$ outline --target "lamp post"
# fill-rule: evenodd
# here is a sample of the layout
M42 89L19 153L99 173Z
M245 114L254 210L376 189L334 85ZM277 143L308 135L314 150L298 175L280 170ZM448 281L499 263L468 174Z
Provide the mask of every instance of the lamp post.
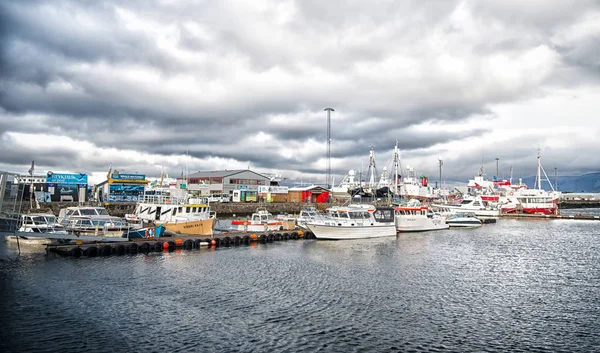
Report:
M439 189L441 193L442 185L442 169L443 161L441 155L439 158L438 156L439 166Z
M327 111L327 163L326 178L326 182L325 184L327 189L330 189L329 182L330 184L331 170L331 160L330 162L331 154L331 125L330 118L331 112L335 110L332 108L325 108L324 111Z
M497 157L495 158L496 162L496 179L499 180L499 158Z

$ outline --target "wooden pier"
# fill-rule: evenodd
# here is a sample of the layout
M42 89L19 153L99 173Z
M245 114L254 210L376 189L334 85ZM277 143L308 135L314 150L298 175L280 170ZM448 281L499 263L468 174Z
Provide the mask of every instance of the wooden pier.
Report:
M189 250L214 247L226 247L248 245L259 243L270 243L278 241L305 239L315 239L314 235L311 231L297 230L275 231L255 233L243 232L233 232L217 234L210 236L187 235L134 239L122 242L85 242L80 241L70 244L51 243L46 246L47 253L53 253L64 256L70 256L78 258L84 256L89 257L119 255L169 251L180 249Z

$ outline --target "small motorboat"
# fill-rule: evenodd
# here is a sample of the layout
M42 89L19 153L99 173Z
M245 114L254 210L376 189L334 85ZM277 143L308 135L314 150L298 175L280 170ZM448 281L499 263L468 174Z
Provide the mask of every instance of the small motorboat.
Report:
M467 213L459 212L454 214L447 218L446 223L451 227L456 227L471 228L478 227L482 226L483 222L473 213Z

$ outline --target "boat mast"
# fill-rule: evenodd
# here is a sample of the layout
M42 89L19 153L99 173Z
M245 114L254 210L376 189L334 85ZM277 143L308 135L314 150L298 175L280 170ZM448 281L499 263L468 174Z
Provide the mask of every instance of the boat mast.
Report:
M370 156L369 169L368 173L369 175L369 186L373 188L376 184L375 183L375 167L374 150L374 146L370 146L371 150L370 151L369 158Z
M537 186L538 190L541 190L541 166L540 149L538 145L537 152L537 158L538 162L537 169L537 176L536 181L537 179Z
M394 195L398 195L398 185L399 165L399 157L398 146L398 142L396 139L396 143L394 149L393 163L394 175Z

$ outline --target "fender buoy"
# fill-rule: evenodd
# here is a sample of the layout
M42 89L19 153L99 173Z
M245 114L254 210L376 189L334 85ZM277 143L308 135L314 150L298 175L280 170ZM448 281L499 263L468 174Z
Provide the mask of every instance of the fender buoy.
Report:
M118 245L115 250L116 255L124 255L125 251L125 249L124 245Z
M87 247L86 253L88 257L93 257L97 256L98 252L98 248L96 246L92 246L88 248Z
M156 233L155 229L153 228L147 228L145 232L145 236L148 238L150 237L154 237Z
M143 253L148 253L150 250L150 244L146 242L143 242L139 247L139 251Z
M136 243L132 243L129 247L129 253L132 254L137 254L138 252L138 245Z
M83 250L81 248L77 247L78 248L74 248L69 251L69 254L74 257L77 258L81 257L83 253Z
M109 245L103 245L100 250L102 256L107 256L111 255L112 249L113 248Z

